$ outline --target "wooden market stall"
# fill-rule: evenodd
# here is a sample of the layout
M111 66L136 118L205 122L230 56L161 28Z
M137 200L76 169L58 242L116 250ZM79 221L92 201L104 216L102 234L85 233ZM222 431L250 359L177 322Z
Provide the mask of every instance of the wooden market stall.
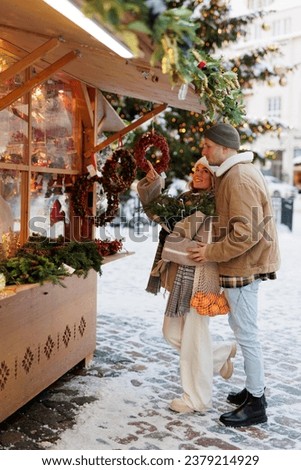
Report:
M159 67L150 67L148 59L152 49L147 42L141 44L145 54L144 59L123 59L40 0L1 0L0 8L0 194L4 204L8 204L14 221L10 242L18 235L18 242L23 245L32 233L37 232L51 238L61 235L68 240L85 240L94 238L94 227L75 215L69 195L78 177L96 168L95 151L105 147L122 135L159 113L168 105L201 112L202 108L192 90L188 91L187 100L179 102L177 89L171 89L167 76L163 75ZM96 302L97 274L92 269L85 279L72 276L65 279L66 288L49 283L14 286L0 292L0 422L6 418L81 361L89 361L93 355L96 342ZM146 116L127 127L105 99L101 91L110 92L154 102L154 109ZM107 130L114 135L103 143L103 134ZM95 198L90 198L91 211L95 211Z

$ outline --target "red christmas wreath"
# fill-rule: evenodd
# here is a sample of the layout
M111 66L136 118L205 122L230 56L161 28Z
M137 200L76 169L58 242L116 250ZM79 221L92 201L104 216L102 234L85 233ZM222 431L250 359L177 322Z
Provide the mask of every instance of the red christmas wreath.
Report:
M91 191L95 182L102 184L104 178L96 176L92 177L88 175L83 175L78 177L73 190L72 195L72 199L73 207L75 214L84 217L92 216L92 212L87 205L88 192ZM107 208L102 214L94 216L94 225L98 227L104 225L108 222L112 221L116 215L119 207L119 201L118 194L113 194L107 193Z
M124 148L118 148L113 152L112 156L107 159L104 165L102 170L103 176L103 186L106 192L113 194L117 194L129 188L135 178L136 174L136 163L134 158L131 152Z
M142 135L142 136L136 143L134 149L134 153L136 160L137 165L139 168L147 173L149 169L145 155L146 151L153 146L159 149L161 153L161 155L158 159L156 155L155 163L153 163L154 168L159 174L167 170L170 158L169 149L166 139L161 135L154 131L150 131Z
M103 226L107 223L112 221L115 217L118 211L119 205L119 199L118 194L113 194L107 193L107 208L102 214L94 216L94 225L97 227Z
M102 185L103 178L96 176L91 177L87 174L78 177L74 185L72 193L71 192L71 197L75 214L84 217L88 215L92 215L87 206L87 200L88 194L93 188L93 183L97 182Z

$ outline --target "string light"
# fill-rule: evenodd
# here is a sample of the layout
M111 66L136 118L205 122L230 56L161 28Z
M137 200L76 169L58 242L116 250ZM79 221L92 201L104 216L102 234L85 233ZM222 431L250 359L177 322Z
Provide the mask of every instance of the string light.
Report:
M96 39L110 49L120 56L129 59L134 57L131 51L117 40L103 28L98 24L88 18L74 5L70 1L66 0L43 0L43 1L74 23L87 32Z

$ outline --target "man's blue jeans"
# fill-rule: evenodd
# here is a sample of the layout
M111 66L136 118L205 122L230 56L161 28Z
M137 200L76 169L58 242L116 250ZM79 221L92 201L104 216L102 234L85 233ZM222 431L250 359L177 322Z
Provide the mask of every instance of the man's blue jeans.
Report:
M246 380L245 387L253 396L258 397L262 396L264 392L264 366L261 345L258 336L257 316L258 310L258 290L261 280L259 279L246 286L239 288L225 288L224 290L230 307L229 324L233 332L237 342L241 348L244 360L244 368L246 376Z

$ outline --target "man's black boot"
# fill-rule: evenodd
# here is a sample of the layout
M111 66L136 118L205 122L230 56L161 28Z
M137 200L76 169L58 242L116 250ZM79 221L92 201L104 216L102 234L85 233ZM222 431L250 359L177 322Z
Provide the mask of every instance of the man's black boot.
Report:
M227 397L227 401L232 404L239 406L243 404L247 398L248 396L248 392L246 388L245 388L238 393L230 392Z
M245 387L244 389L237 393L231 392L229 393L227 397L227 401L232 404L237 406L241 406L245 401L247 398L249 394L249 393ZM267 407L267 403L264 395L264 401L265 407Z
M225 413L220 416L220 420L225 426L232 427L250 426L262 423L267 422L266 408L265 403L265 398L264 394L260 397L255 397L248 392L248 396L244 403L232 412Z

